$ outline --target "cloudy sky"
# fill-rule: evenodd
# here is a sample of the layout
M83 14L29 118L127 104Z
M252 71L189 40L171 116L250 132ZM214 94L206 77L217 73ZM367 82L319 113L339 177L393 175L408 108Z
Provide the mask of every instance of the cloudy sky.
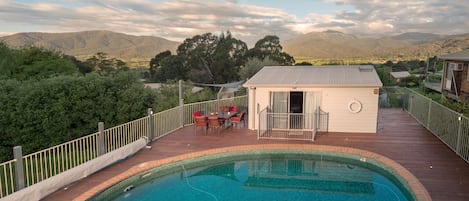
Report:
M21 32L71 32L89 30L106 30L136 35L146 35L157 36L176 41L181 41L194 35L208 32L217 33L228 30L237 38L249 43L255 42L266 35L277 35L283 41L301 34L316 31L334 30L365 37L377 37L385 35L393 35L406 32L422 32L442 34L454 34L469 33L469 3L465 0L301 0L106 0L4 0L0 0L0 36Z

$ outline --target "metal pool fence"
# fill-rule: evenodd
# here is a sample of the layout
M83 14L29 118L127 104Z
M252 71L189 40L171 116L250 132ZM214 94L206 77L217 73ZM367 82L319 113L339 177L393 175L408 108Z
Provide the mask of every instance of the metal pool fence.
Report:
M469 118L460 113L458 113L410 89L406 89L408 96L408 105L407 110L416 120L430 131L450 148L469 164Z
M401 108L410 114L421 124L437 137L463 159L469 164L469 118L460 113L456 112L441 104L411 89L398 87L385 87L381 89L379 103L380 108Z

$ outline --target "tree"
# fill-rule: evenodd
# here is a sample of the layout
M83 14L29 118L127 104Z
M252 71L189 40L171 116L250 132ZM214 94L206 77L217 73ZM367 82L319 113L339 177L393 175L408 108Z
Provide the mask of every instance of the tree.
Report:
M58 76L48 79L19 81L15 80L0 80L0 129L0 160L11 159L12 146L22 145L25 154L49 147L95 132L97 123L103 121L108 128L120 124L145 116L147 109L155 104L156 93L150 89L144 87L134 72L128 71L126 72L116 72L115 76L101 76L97 74L92 74L88 76Z
M261 69L265 66L272 66L279 65L278 62L274 61L268 57L266 57L266 58L262 60L258 58L249 58L245 64L240 70L240 75L241 79L245 80L248 79L258 72Z
M395 64L391 61L389 60L387 61L386 61L384 65L391 67Z
M152 81L161 82L165 82L168 80L183 80L187 79L187 75L186 70L184 67L183 60L180 56L174 55L170 55L161 60L160 65L155 71Z
M295 62L294 58L288 54L284 52L282 52L282 46L280 45L280 41L278 37L274 35L268 35L256 42L255 46L253 48L249 49L246 55L247 58L257 58L261 60L262 60L268 56L271 59L279 63L279 65L293 65Z
M312 66L313 64L309 62L306 61L302 61L304 62L296 63L295 66Z
M214 77L212 72L210 68L212 64L212 56L215 50L218 41L218 37L210 33L206 33L202 35L197 35L191 38L185 39L183 43L177 47L177 55L184 58L184 65L189 72L189 79L195 82L205 83L209 83L214 81Z
M59 52L49 50L42 48L31 46L24 47L16 50L8 48L4 43L0 43L0 78L7 79L5 78L23 80L34 79L41 79L53 77L61 75L69 75L76 74L78 71L75 65L67 58Z
M224 83L236 80L238 77L237 71L244 62L244 56L247 50L247 46L243 41L233 38L230 32L218 36L208 33L201 35L197 35L184 41L177 49L177 55L182 57L184 60L184 65L187 70L188 68L188 78L194 82L203 83Z
M213 62L211 70L214 75L214 83L223 83L237 81L240 79L238 73L240 68L245 62L245 58L244 56L247 51L247 45L243 41L233 38L229 32L228 31L226 35L222 34L219 39L216 49L213 56Z
M392 78L391 79L390 72L392 72L392 67L384 65L379 65L375 67L377 73L384 86L392 86L396 84Z
M14 68L20 63L18 55L19 55L17 52L9 48L4 42L0 42L0 79L13 78L17 71L18 70Z
M106 75L115 74L116 71L125 71L129 69L126 64L126 63L121 60L113 58L109 59L106 53L102 52L98 52L98 53L90 58L89 57L86 61L92 68L94 72L96 72L101 75Z
M170 56L171 56L171 52L168 50L164 51L159 53L160 54L155 55L155 57L151 59L149 64L150 68L149 69L150 75L150 79L153 81L157 80L156 79L157 70L161 65L162 60Z
M78 70L82 75L86 75L87 73L91 73L93 71L93 67L87 62L83 62L77 59L73 56L65 55L65 57L69 59L69 60L73 62L78 69Z

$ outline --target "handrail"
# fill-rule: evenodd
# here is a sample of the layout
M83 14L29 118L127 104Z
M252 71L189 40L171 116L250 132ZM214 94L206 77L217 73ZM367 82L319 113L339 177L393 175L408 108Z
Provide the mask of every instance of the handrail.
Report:
M269 112L268 107L259 112L259 120L258 139L278 139L299 140L303 140L314 141L316 132L318 130L328 130L323 126L327 126L328 117L328 113L322 112L318 110L312 113L281 113Z
M216 111L216 106L217 100L212 100L195 103L184 104L182 111L179 106L160 112L153 114L103 130L103 138L104 154L120 148L141 138L150 136L152 141L175 131L183 126L192 124L192 112L202 110L207 112L212 111ZM22 156L24 173L24 187L27 187L77 166L99 157L99 138L100 133L96 132L37 152ZM20 190L17 186L17 179L15 175L16 159L14 159L0 164L0 198L1 198ZM229 98L219 100L221 105L237 105L241 108L247 108L247 95ZM182 125L180 120L183 119Z
M469 163L469 118L464 116L464 115L448 108L441 104L427 97L426 97L411 89L405 89L409 95L408 98L408 113L416 119L421 124L437 137L458 155L468 163Z

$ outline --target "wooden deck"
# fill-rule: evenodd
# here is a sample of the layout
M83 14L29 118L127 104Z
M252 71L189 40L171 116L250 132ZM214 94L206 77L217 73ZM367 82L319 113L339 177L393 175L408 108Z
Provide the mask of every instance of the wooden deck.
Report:
M192 126L181 129L156 141L151 144L152 148L139 151L136 155L75 183L67 187L67 190L59 190L43 200L71 200L91 188L113 177L135 165L147 161L161 159L181 154L215 148L238 145L289 143L294 144L311 144L341 146L357 148L381 154L394 160L406 168L420 180L435 201L469 201L469 165L429 132L415 121L410 115L399 109L381 109L379 113L378 134L350 133L321 133L317 135L315 142L303 141L265 140L258 140L255 132L244 129L235 128L224 130L218 134L214 132L205 134L201 129L195 134Z

